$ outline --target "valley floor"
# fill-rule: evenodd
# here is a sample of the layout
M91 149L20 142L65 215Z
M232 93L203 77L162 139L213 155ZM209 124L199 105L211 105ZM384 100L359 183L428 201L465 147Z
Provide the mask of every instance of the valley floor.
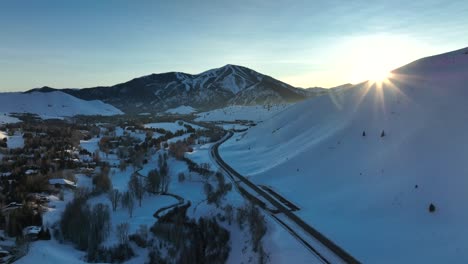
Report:
M219 213L219 209L213 205L207 204L204 189L204 180L198 174L189 172L187 164L173 158L169 158L169 164L171 179L169 189L171 193L181 196L192 204L188 211L189 217L197 218L203 216L214 216ZM266 219L268 230L266 235L263 239L264 246L269 257L268 263L313 263L314 256L298 241L294 238L272 218L267 216ZM126 222L130 224L129 234L136 232L141 225L151 226L156 220L153 215L157 209L176 203L177 200L169 196L145 194L141 207L137 205L130 219L126 209L118 208L116 212L111 212L111 233L104 243L105 247L117 244L116 226ZM76 250L73 245L67 242L60 242L53 238L49 241L38 241L31 244L27 255L16 262L26 264L33 263L84 263L85 252ZM231 249L227 263L256 263L256 253L252 252L249 235L246 230L242 230L235 224L220 223L231 233L230 245ZM52 227L58 224L66 204L73 199L73 191L65 191L64 201L59 200L57 196L50 196L49 210L44 215L44 225ZM210 157L210 150L213 143L196 145L191 153L186 153L187 157L199 164L205 163L210 165L212 169L216 169L217 165ZM122 192L128 189L128 182L133 171L133 167L129 166L123 172L116 167L111 168L110 176L113 188L117 189ZM224 199L223 203L236 207L241 206L246 202L243 197L233 189ZM148 261L147 250L132 246L137 255L124 263L143 263ZM154 153L140 171L141 175L146 175L157 166L158 153ZM77 175L77 187L82 188L92 188L93 185L90 178L84 175ZM92 139L81 142L81 146L91 152L99 151L98 140ZM91 205L101 203L112 207L106 193L99 196L93 197L87 202ZM118 165L118 158L113 154L101 153L102 160L114 166ZM185 182L178 182L177 177L178 173L183 173L187 176ZM116 134L121 134L118 128Z

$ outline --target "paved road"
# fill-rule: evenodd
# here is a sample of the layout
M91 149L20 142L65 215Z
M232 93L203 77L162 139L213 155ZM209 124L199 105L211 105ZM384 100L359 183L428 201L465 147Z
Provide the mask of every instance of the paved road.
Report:
M331 252L344 263L360 263L360 262L344 250L307 223L291 211L265 191L240 174L231 167L220 157L218 149L220 145L230 138L233 134L232 132L228 132L228 134L222 139L213 145L211 152L212 157L217 163L229 176L233 181L236 186L236 189L246 189L239 186L241 182L247 186L259 196L270 203L275 209L274 211L282 213L290 221L294 223L298 226L308 235L312 237ZM294 228L271 213L274 219L284 227L313 253L324 263L336 263L331 258L320 252L296 232ZM257 201L258 205L263 207L259 199L254 199L253 202Z

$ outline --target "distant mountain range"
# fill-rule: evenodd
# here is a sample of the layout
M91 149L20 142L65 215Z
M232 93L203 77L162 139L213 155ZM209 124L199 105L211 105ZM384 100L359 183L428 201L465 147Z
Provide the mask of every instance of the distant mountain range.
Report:
M224 107L228 105L245 105L272 104L296 102L311 97L327 93L328 89L316 87L307 89L294 87L271 77L242 66L228 64L222 67L214 69L195 75L179 72L172 72L157 74L153 74L133 79L127 82L111 86L104 86L80 89L59 89L63 92L84 100L99 100L112 105L127 113L158 112L184 105L193 107L199 110L207 110ZM59 90L49 87L42 87L25 92L50 92Z

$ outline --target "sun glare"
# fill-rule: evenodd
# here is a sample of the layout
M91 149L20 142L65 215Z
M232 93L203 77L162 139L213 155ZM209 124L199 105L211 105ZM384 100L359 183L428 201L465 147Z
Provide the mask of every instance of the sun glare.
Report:
M365 67L360 67L360 69L359 70L355 69L352 79L357 83L364 81L368 81L371 83L375 83L379 84L385 82L391 77L391 73L390 70L384 68L377 65L373 65L369 64L370 65L365 65Z
M344 61L345 67L343 71L347 71L347 77L350 82L355 84L367 81L371 83L381 83L386 82L392 78L391 71L400 67L409 62L412 56L411 52L414 52L414 41L403 36L384 35L380 35L368 36L352 37L343 48L346 52L339 55L338 59Z
M374 70L376 71L371 71L369 72L369 76L368 78L370 82L379 83L385 82L389 78L391 77L391 73L389 71L383 70Z

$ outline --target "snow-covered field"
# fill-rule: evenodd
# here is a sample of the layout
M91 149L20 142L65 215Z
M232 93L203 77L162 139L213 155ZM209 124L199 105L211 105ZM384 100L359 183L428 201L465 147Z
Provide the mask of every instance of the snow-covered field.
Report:
M249 126L233 123L222 123L224 124L220 124L217 126L221 127L226 130L241 130L248 129L249 127Z
M466 134L468 130L468 85L468 56L465 49L419 60L394 71L390 83L369 85L365 83L348 90L308 100L297 104L243 133L240 133L220 147L221 156L238 171L250 177L254 181L272 186L302 209L296 213L364 263L468 263L468 211L463 209L468 198L466 187L468 183L468 140ZM432 202L437 208L432 214L427 209Z
M183 105L178 107L166 110L165 112L171 114L190 114L196 112L197 110L190 106Z
M0 125L5 124L13 123L17 123L21 121L17 118L9 116L8 113L1 113L0 111Z
M24 139L22 134L18 132L11 136L8 136L6 132L0 131L0 140L2 140L5 138L7 138L7 147L11 149L20 148L22 148L24 145Z
M277 105L273 105L269 107L261 105L253 106L231 106L223 108L197 114L199 116L194 120L199 121L227 121L246 120L253 121L257 122L265 120L278 113L285 110L291 106L290 104L281 104Z
M184 131L188 130L183 126L185 125L189 125L196 130L199 129L204 129L203 127L189 123L182 121L177 121L175 122L165 122L153 123L145 124L145 127L148 128L155 128L155 129L159 128L163 129L167 131L172 131L170 132L174 133L179 130L184 130Z
M45 119L50 118L67 117L77 115L115 115L122 114L122 112L116 108L99 100L89 101L82 100L62 92L56 91L57 92L45 93L38 92L26 93L0 93L0 113L31 113L36 114Z

